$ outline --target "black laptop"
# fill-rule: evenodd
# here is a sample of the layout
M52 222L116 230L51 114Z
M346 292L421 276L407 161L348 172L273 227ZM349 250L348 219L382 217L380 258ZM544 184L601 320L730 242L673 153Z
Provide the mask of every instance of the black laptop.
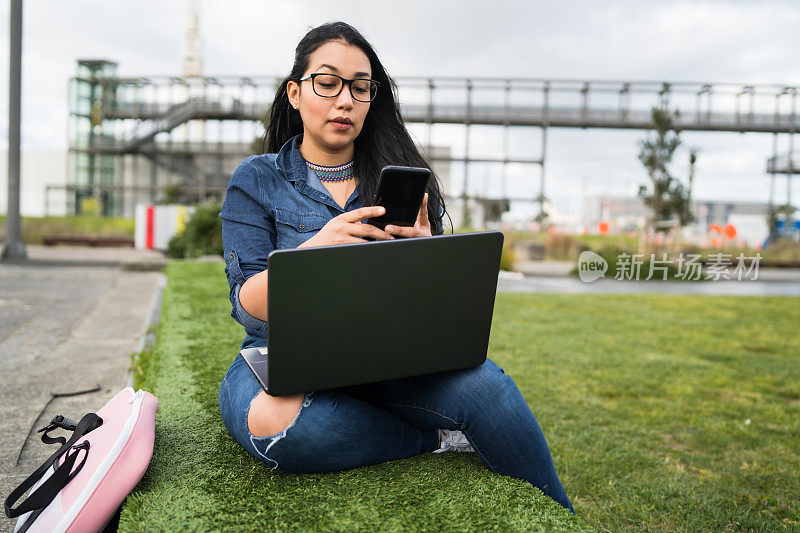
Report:
M276 396L354 385L476 366L486 361L503 239L500 230L308 248L273 250L268 257L268 348L246 348L240 353L267 393Z

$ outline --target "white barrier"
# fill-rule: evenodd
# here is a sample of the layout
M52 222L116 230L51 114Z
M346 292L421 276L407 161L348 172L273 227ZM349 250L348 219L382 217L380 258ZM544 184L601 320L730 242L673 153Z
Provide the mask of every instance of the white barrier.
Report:
M195 209L195 206L175 205L164 205L137 204L135 211L135 227L134 244L136 249L155 249L165 251L171 237L183 230L186 222Z

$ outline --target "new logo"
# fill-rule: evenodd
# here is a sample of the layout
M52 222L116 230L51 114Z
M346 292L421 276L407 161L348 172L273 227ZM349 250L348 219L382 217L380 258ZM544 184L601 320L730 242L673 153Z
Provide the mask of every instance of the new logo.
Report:
M582 282L592 282L604 276L608 269L608 263L603 257L592 251L585 251L580 254L578 262L578 273Z

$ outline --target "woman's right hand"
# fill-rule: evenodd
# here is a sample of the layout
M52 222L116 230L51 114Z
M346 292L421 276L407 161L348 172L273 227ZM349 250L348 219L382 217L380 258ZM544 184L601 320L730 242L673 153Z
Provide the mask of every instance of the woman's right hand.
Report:
M362 219L378 217L385 213L385 206L368 206L340 214L329 221L312 237L297 247L308 247L367 242L363 237L371 237L375 239L385 240L394 239L394 236L371 224L361 223Z

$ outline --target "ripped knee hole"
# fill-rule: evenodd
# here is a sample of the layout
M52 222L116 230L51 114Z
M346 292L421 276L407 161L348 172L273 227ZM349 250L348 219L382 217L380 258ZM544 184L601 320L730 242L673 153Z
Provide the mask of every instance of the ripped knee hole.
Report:
M259 438L280 433L287 428L297 416L303 403L304 393L285 396L271 396L262 390L253 399L250 404L247 420L248 429L253 436Z

